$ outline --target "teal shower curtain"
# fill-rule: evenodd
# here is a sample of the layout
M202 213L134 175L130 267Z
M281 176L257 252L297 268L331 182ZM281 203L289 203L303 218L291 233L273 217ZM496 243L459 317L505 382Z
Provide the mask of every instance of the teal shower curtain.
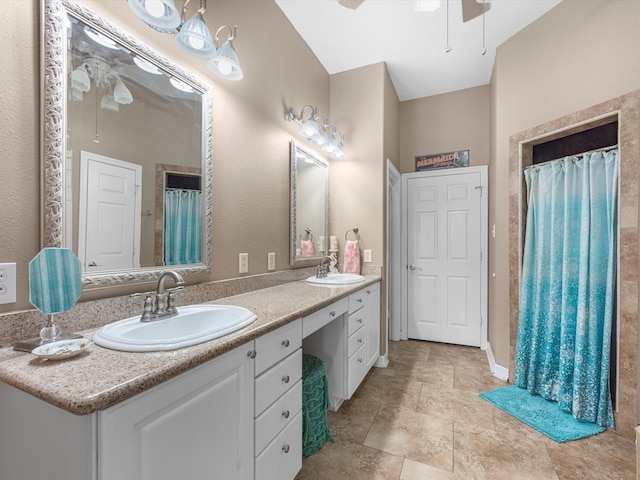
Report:
M201 263L201 227L202 223L201 204L201 192L193 190L166 190L165 196L165 265L176 265Z
M549 400L557 401L561 409L571 413L577 419L613 428L613 418L609 379L612 321L615 295L617 228L617 177L618 173L617 150L584 154L583 158L569 157L526 169L525 176L528 193L528 208L521 282L519 315L515 363L515 384Z

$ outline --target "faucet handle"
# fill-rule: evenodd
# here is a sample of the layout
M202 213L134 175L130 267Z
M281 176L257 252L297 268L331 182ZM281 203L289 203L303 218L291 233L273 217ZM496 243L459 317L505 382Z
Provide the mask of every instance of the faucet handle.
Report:
M150 292L146 292L130 294L130 298L145 296L144 306L143 308L143 312L141 316L141 321L150 321L153 317L153 304L152 295L155 293L151 291Z
M167 314L171 315L173 314L177 314L177 310L175 306L175 300L174 295L175 293L184 289L184 286L178 286L168 289L167 290L168 294L167 299L167 306L166 310Z

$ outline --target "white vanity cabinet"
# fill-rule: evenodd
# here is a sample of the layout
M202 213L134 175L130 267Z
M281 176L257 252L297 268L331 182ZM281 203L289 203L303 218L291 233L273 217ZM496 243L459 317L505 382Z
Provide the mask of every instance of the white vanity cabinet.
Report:
M318 357L325 363L329 385L329 395L332 409L337 410L343 401L351 397L379 356L380 330L380 285L378 281L303 318L303 350Z
M256 359L255 368L255 443L254 447L255 465L255 480L293 480L302 465L302 321L300 319L258 338L255 342Z
M193 369L109 408L89 415L76 416L0 381L0 479L13 480L173 480L178 479L201 480L222 478L248 480L253 479L253 458L254 360L247 355L255 348L251 341Z
M366 295L365 298L366 331L367 371L377 362L380 355L380 321L381 317L380 300L380 283L378 282L365 288L364 291Z
M98 413L98 480L135 480L216 479L221 478L252 479L254 375L253 341L224 354L175 378Z

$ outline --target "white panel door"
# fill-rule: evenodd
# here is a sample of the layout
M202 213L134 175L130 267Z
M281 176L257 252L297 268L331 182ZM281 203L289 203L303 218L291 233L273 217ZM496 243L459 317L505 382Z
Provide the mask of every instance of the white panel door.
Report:
M481 346L482 301L481 297L482 285L481 250L482 214L481 203L482 185L480 172L448 174L444 172L438 174L408 178L407 183L407 290L408 338L475 346Z
M81 157L80 211L78 254L83 266L83 271L107 270L139 268L141 205L140 187L141 183L141 166L115 159L83 151Z

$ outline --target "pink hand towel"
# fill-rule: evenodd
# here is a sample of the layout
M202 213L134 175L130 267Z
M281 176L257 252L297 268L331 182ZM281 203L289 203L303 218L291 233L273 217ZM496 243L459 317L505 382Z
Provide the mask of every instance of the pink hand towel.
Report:
M312 240L301 240L300 247L300 256L305 257L310 257L315 255L314 245Z
M343 273L353 273L360 274L360 263L359 244L358 240L347 240L345 246Z

